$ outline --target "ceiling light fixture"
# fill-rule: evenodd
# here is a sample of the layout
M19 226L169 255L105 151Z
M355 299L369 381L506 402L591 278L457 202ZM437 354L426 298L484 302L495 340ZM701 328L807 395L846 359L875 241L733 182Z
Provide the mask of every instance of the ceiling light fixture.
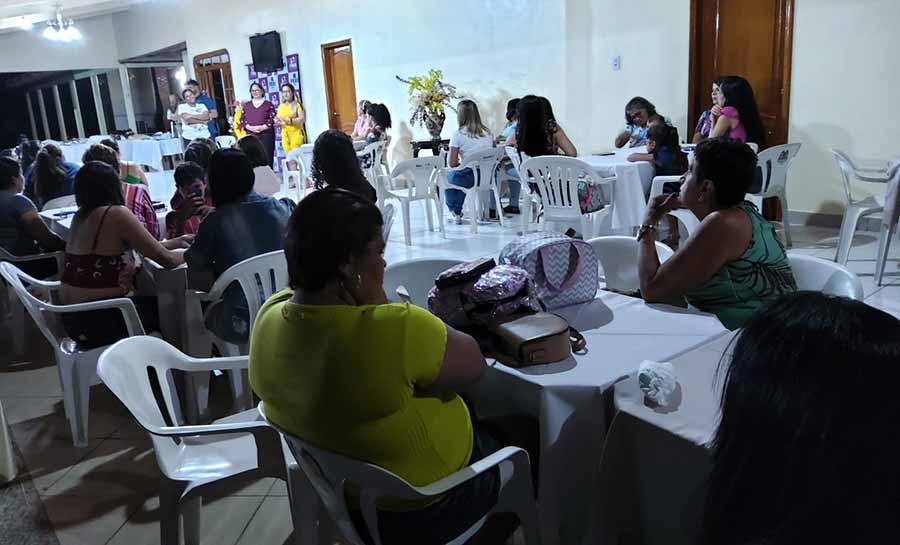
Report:
M54 41L70 42L80 40L82 36L81 32L76 28L72 19L64 20L62 14L61 7L57 5L55 18L47 21L47 26L43 32L44 38Z

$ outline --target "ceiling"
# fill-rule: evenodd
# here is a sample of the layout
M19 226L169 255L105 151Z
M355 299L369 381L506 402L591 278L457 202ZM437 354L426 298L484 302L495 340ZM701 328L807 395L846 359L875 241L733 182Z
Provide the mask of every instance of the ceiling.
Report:
M0 0L0 33L20 31L19 25L23 17L38 27L47 20L55 17L56 6L61 6L64 18L78 19L123 11L127 10L131 5L139 3L147 0Z

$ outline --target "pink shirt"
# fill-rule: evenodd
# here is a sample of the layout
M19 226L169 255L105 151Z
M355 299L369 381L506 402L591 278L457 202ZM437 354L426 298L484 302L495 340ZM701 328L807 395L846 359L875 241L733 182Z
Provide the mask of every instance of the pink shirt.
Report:
M363 138L367 137L371 127L369 123L369 119L367 115L362 115L357 118L354 126L353 133L354 134Z
M746 130L741 123L739 113L737 109L730 106L722 108L721 115L728 118L736 119L738 123L735 127L730 130L727 136L731 139L739 141L743 143L747 143L747 135Z

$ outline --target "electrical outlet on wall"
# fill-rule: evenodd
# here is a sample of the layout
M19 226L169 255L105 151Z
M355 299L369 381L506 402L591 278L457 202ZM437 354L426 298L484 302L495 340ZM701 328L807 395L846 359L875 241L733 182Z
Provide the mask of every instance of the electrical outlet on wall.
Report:
M620 71L621 69L622 59L621 55L615 55L612 60L612 67L613 71Z

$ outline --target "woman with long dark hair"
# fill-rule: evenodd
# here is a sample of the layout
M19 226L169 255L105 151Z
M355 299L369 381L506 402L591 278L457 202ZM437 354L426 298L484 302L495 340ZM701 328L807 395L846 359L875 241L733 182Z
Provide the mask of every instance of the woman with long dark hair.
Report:
M507 144L516 147L519 152L531 157L560 154L572 157L577 156L577 150L562 128L558 124L553 113L551 105L548 99L532 95L527 95L521 99L517 107L518 121L514 135L508 140Z
M274 128L276 112L275 106L265 98L265 91L258 82L253 82L250 87L251 100L245 103L242 110L241 127L247 134L257 137L264 146L270 167L274 158L275 146L275 133Z
M811 292L801 292L778 299L749 320L737 340L726 372L721 403L721 419L712 446L712 462L701 543L710 545L877 544L889 541L900 532L900 465L896 462L900 443L900 404L882 388L900 382L900 320L862 302Z
M25 192L40 209L50 200L74 194L74 180L79 168L76 164L67 162L60 148L55 144L47 143L36 156L29 180L30 184L26 184Z
M366 112L370 119L370 130L367 139L367 143L371 143L377 141L387 139L387 130L391 128L392 124L391 116L389 110L384 104L378 103L370 103L367 108Z
M335 129L331 129L319 135L314 146L311 173L316 189L323 189L327 187L345 189L376 202L376 191L364 176L351 139L343 132Z
M766 148L766 136L757 105L752 87L746 79L738 76L729 76L721 78L718 82L720 92L716 97L717 102L711 113L712 128L708 137L712 138L723 136L746 143L751 142L757 144L760 150Z

